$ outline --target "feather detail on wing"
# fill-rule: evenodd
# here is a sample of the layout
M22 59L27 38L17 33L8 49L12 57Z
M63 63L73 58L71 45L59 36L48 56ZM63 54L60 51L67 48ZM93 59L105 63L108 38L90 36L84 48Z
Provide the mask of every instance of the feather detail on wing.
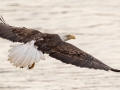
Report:
M3 39L7 39L14 42L25 42L23 43L29 42L33 40L36 40L41 38L43 34L39 31L33 29L29 29L24 27L17 27L11 26L7 24L3 23L0 22L0 37L5 38Z
M112 68L105 64L100 61L92 56L76 47L75 46L65 42L64 42L60 44L56 47L51 50L52 52L48 55L59 60L67 64L71 64L76 66L89 68L98 69L104 70L107 71L111 70L113 71L113 69ZM120 70L118 70L114 69L114 71L120 71Z
M10 54L7 56L9 57L8 60L9 61L12 63L13 63L14 66L19 67L23 67L23 68L29 65L32 65L34 63L38 63L40 59L43 60L45 59L44 54L43 55L42 51L38 51L36 47L34 46L34 42L36 41L32 41L25 44L13 45L10 46L13 47L9 50Z

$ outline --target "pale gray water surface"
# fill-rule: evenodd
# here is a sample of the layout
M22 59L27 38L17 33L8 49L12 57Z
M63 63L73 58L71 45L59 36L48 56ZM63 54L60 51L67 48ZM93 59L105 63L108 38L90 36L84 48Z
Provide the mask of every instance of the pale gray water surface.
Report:
M80 48L85 51L89 53L112 67L120 69L120 0L0 0L0 13L9 24L15 26L32 28L40 30L41 32L54 33L70 33L76 35L77 39L69 41L68 42L72 43ZM24 69L20 69L13 66L7 60L9 45L14 43L6 40L0 39L0 57L1 61L0 66L0 90L120 90L120 73L108 72L103 71L99 70L94 70L83 68L76 67L71 65L67 65L46 55L46 61L41 61L36 65L34 69L30 70Z

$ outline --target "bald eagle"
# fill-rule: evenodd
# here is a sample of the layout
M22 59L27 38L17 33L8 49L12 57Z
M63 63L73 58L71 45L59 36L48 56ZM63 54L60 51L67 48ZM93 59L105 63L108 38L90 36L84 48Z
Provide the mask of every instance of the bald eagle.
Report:
M7 24L6 23L3 18L1 18L0 27L0 37L6 39L7 39L13 42L19 42L22 44L15 45L11 45L12 48L9 50L10 54L8 56L8 61L10 61L14 66L23 68L27 66L28 66L29 70L30 69L34 67L35 63L39 62L40 59L43 60L45 59L44 54L49 54L49 56L61 61L67 64L71 64L79 67L83 67L97 69L108 71L110 70L116 72L120 72L120 70L114 69L107 65L95 58L91 55L81 50L75 46L69 43L65 42L66 41L71 39L75 39L75 36L71 35L61 34L55 34L43 33L39 31L34 29L30 29L23 27L17 27L11 26Z

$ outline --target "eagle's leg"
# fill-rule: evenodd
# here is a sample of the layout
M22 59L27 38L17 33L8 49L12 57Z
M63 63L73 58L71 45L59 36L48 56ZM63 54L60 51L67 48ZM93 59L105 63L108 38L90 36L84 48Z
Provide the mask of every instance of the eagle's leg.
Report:
M28 65L28 69L30 69L34 68L35 64L34 62L32 65Z

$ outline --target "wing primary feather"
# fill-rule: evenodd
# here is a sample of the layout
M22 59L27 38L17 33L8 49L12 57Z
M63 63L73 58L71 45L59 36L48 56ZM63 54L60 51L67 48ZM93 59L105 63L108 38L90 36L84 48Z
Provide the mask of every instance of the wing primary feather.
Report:
M63 62L67 64L71 64L76 66L90 68L95 69L99 69L107 71L112 70L110 71L114 71L118 72L117 71L119 72L119 70L113 69L107 65L103 63L97 59L81 50L78 48L68 43L64 42L61 42L63 43L59 45L53 49L54 53L53 52L48 55L50 56L57 59L62 61Z

